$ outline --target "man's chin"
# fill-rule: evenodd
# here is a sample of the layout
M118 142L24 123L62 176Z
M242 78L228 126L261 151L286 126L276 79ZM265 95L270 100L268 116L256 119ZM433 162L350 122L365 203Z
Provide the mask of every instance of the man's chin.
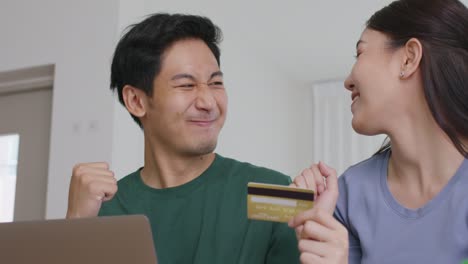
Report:
M217 144L217 141L212 141L214 142L205 142L196 146L191 147L188 151L187 149L188 154L198 156L204 155L208 154L213 153L216 148Z
M210 144L206 144L198 147L198 151L197 152L201 155L203 155L211 153L216 149L217 143L218 142L214 142Z

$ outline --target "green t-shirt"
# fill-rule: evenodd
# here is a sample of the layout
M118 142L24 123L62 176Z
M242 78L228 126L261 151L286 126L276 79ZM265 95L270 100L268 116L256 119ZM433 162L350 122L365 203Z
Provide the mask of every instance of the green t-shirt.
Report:
M112 200L104 203L100 211L99 216L116 215L145 214L150 220L158 260L160 264L185 263L203 264L216 263L247 263L251 264L262 263L272 264L277 263L299 263L299 253L294 230L290 228L286 224L251 220L247 219L247 183L251 181L286 185L290 184L290 178L278 172L223 157L217 154L215 160L206 171L192 181L177 187L161 189L155 189L145 185L141 179L139 170L125 177L118 182L118 192Z

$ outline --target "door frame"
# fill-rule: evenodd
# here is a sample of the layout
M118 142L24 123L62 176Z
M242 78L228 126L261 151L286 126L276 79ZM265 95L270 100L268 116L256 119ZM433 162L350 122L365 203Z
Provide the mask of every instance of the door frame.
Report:
M8 94L12 93L25 92L37 89L42 89L45 87L53 87L54 75L55 67L51 64L47 65L43 65L39 66L31 67L8 71L0 72L0 95Z
M24 93L37 92L43 90L50 90L52 98L54 93L53 84L54 80L55 66L51 64L44 65L0 72L0 97L6 97ZM50 141L47 150L47 160L45 176L48 182L50 167L49 169L50 151ZM45 218L47 206L47 188L46 186L44 197L44 210L39 217ZM13 221L22 220L33 220L28 218L33 216L21 216L28 219L17 219L16 206L17 197L15 197L15 212L13 217ZM49 140L51 135L51 127L49 128L48 134ZM18 188L15 193L18 195ZM52 118L52 109L50 114Z

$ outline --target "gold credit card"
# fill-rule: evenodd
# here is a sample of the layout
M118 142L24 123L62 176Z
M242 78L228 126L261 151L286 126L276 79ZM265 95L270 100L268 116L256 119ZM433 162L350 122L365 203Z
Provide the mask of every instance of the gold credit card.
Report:
M248 210L247 214L249 219L279 222L288 222L293 217L299 213L312 208L314 201L314 192L311 190L280 185L249 182L248 185L247 208Z

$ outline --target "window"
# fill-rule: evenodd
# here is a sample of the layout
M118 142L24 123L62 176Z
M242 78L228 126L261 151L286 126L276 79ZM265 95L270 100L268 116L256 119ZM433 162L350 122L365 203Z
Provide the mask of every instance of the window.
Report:
M19 142L19 134L14 134L12 135L0 135L0 222L9 222L13 221L15 198L15 194L17 170L17 166Z

